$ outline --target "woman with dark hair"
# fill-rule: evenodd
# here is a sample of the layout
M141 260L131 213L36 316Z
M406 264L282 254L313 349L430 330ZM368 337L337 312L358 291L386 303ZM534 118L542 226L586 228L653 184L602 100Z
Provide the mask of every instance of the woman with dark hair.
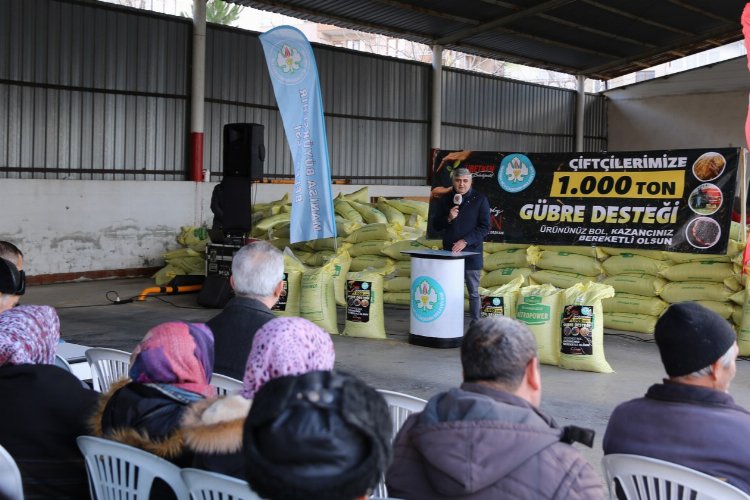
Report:
M20 469L26 499L89 499L87 477L82 457L76 443L76 436L88 434L86 422L95 409L98 396L96 392L86 389L74 375L54 365L56 346L60 337L60 321L53 307L28 305L15 307L0 314L0 392L3 401L0 416L0 443L14 458Z

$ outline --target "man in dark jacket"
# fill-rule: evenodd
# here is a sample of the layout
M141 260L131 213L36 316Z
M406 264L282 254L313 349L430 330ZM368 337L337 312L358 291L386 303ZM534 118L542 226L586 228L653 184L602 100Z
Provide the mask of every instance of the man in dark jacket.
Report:
M389 496L416 500L460 498L466 500L509 498L562 499L603 499L601 482L591 466L577 450L564 441L570 434L556 427L552 419L538 410L541 398L541 381L534 336L525 325L506 317L493 317L479 320L469 327L460 349L465 382L459 387L433 397L422 412L409 417L394 441L394 460L386 475Z
M735 360L738 352L735 333L727 321L714 312L696 303L685 302L671 305L656 323L654 336L668 377L660 384L651 385L644 397L626 402L617 407L610 418L603 442L604 455L616 453L635 454L676 463L722 479L750 494L750 413L736 404L727 392L736 372Z
M465 168L456 168L451 175L453 187L452 191L444 195L436 204L436 213L433 219L434 229L443 230L443 249L455 252L465 251L478 253L465 259L464 266L464 276L469 296L470 314L472 322L478 320L480 315L480 304L478 291L480 276L483 265L483 241L489 230L490 209L486 196L472 188L472 176L469 170Z
M227 304L222 312L207 322L214 335L215 345L215 357L214 372L241 380L244 375L247 360L255 333L259 328L275 317L270 308L276 304L282 292L284 265L283 256L279 250L265 241L256 241L245 246L235 253L232 263L232 274L230 282L236 294Z

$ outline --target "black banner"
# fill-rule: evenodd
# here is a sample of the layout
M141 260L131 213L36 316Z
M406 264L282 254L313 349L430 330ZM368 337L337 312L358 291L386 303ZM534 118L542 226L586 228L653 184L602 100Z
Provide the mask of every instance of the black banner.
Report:
M595 153L551 153L543 154L436 150L433 163L432 201L451 190L450 173L457 167L469 168L473 175L473 187L488 196L491 209L490 232L485 241L554 245L586 245L665 250L688 253L726 254L740 152L736 147L716 149ZM431 237L440 237L429 223L428 230Z

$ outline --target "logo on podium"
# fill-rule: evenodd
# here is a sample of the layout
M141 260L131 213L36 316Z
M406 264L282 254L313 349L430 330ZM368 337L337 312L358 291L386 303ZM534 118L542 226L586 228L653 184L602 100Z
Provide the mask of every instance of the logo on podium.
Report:
M446 302L445 293L440 284L430 277L421 276L413 280L412 293L412 313L417 320L423 322L432 322L439 318L444 313Z

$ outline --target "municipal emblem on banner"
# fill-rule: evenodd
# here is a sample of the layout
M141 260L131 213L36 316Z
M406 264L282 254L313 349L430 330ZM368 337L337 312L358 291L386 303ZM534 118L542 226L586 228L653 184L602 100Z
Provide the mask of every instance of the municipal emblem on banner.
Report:
M535 177L535 169L532 163L528 157L522 154L511 154L504 157L500 164L498 171L498 182L500 186L504 191L512 193L520 192L531 185Z
M269 65L277 78L282 82L286 84L295 84L301 82L305 77L308 71L307 56L304 49L295 46L287 42L278 42L274 48L276 55L274 64Z
M446 300L444 290L434 279L423 276L413 280L412 291L412 313L418 321L425 322L431 322L441 317L445 309Z

